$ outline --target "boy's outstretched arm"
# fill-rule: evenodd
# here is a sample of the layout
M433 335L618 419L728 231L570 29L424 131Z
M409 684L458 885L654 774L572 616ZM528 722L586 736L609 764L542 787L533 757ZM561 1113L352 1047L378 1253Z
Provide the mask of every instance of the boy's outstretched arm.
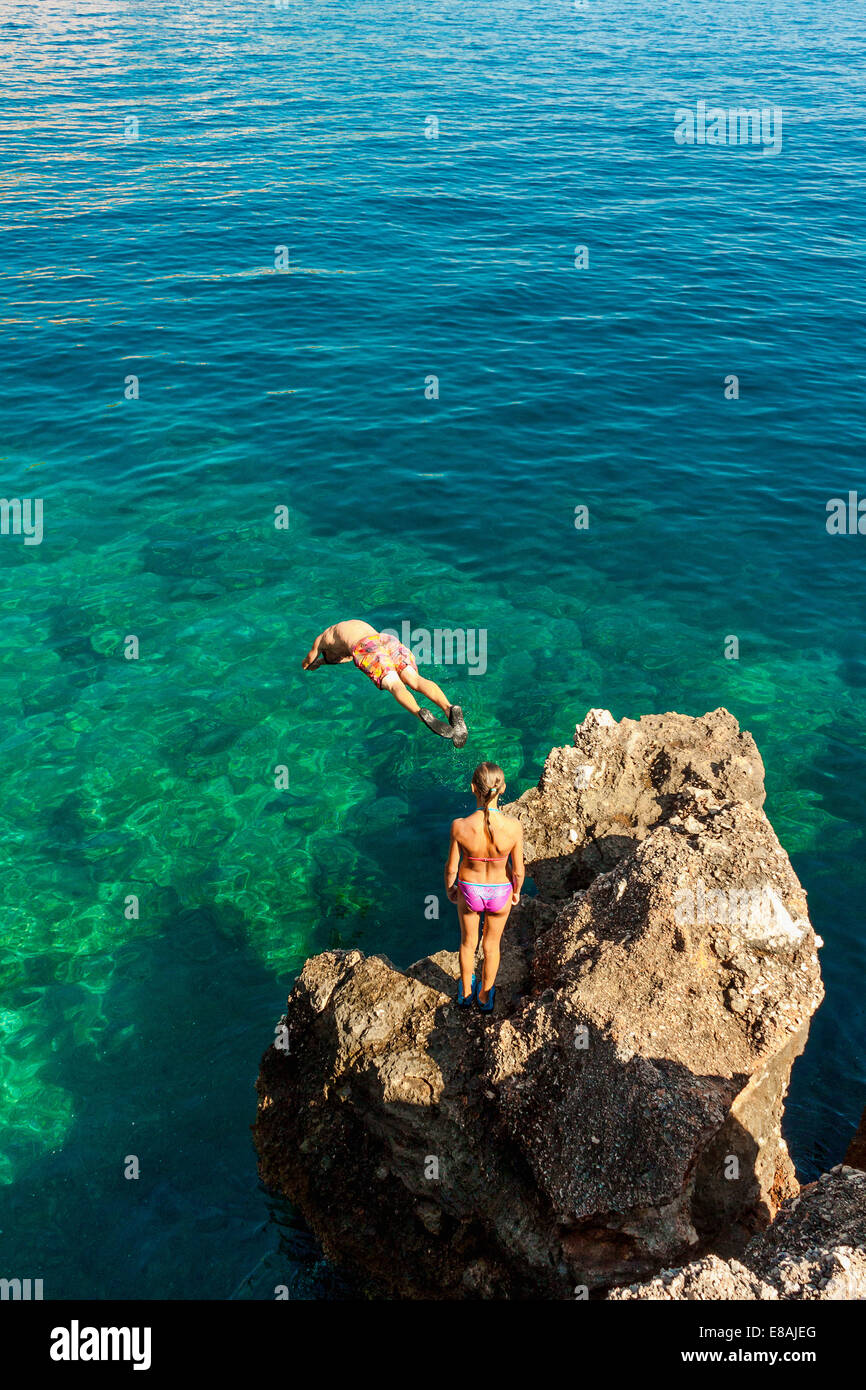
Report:
M320 633L316 638L310 650L303 660L302 665L302 669L307 670L314 669L324 663L324 658L318 655L321 641L324 634Z
M453 903L458 903L458 891L456 882L459 863L459 845L455 834L456 820L451 825L451 836L448 856L445 867L445 883L448 900Z

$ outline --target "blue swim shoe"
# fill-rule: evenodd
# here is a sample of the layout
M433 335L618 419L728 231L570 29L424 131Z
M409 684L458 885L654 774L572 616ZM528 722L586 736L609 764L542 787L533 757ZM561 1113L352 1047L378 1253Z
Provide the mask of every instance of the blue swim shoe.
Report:
M463 994L462 980L458 980L458 995L457 1002L459 1007L465 1008L471 1006L472 1002L477 1000L477 985L476 974L472 975L470 995L468 997Z
M487 1013L492 1013L494 1008L496 987L492 985L489 991L488 1000L486 1004L482 1003L480 999L479 989L475 991L476 1001L480 1012Z

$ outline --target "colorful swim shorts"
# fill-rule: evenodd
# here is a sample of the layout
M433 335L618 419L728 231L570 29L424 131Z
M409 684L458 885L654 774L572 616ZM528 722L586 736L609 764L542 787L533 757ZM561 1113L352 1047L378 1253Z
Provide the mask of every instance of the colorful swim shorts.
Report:
M410 650L393 635L385 633L361 639L354 647L352 653L353 660L357 667L370 677L379 689L390 686L399 676L404 669L409 668L417 671L417 664Z

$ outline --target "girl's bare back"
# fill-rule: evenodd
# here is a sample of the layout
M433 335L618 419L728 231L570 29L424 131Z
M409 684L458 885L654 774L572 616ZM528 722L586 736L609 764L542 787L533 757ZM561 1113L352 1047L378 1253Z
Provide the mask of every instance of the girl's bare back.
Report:
M489 813L494 843L492 847L485 833L484 815L481 809L455 823L455 836L463 855L459 875L468 882L502 882L504 868L520 837L520 822L493 808Z

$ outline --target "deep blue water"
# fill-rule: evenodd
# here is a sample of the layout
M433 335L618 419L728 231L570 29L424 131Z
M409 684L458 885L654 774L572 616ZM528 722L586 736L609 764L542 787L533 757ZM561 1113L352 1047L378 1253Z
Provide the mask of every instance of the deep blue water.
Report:
M839 1160L866 1097L863 898L866 536L827 534L827 499L866 489L864 466L864 5L625 3L289 3L0 3L4 317L0 373L3 496L44 500L43 543L0 535L4 931L0 956L0 1274L44 1278L46 1297L271 1297L278 1282L304 1297L342 1294L299 1223L258 1189L250 1137L257 1066L303 958L334 943L387 952L400 965L457 940L450 907L430 921L424 900L439 892L446 833L476 761L495 757L516 793L537 781L545 755L593 705L624 715L728 707L755 736L767 767L768 813L808 892L828 994L793 1078L785 1131L803 1178ZM338 617L487 632L487 671L447 666L434 673L468 712L473 738L457 753L415 728L350 668L302 676L298 662L318 629ZM781 109L781 149L676 144L676 111L698 104ZM275 766L290 767L289 790L274 789ZM122 1177L128 1154L141 1163L137 1182ZM289 531L274 529L277 506L290 508Z

